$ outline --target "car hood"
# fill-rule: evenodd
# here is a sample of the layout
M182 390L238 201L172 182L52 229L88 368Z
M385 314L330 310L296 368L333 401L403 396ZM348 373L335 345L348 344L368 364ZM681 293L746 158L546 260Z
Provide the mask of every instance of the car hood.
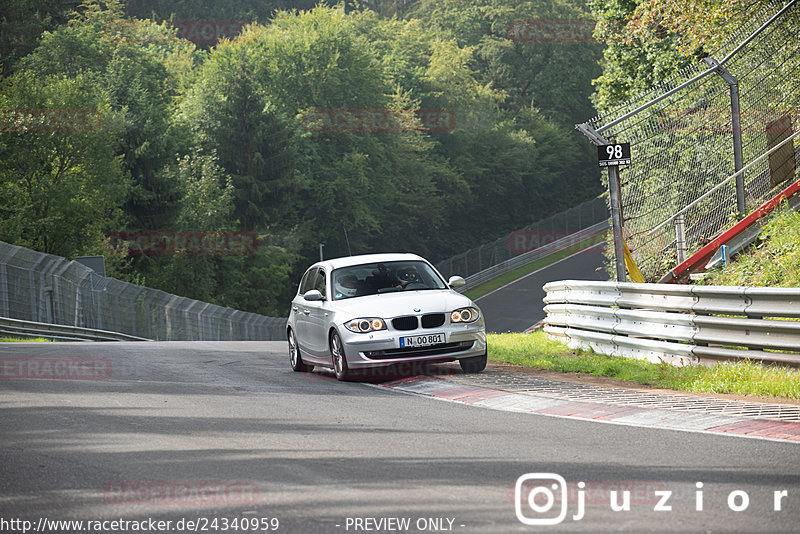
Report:
M475 306L469 298L451 290L422 290L418 291L386 293L352 298L333 302L331 307L338 314L342 314L337 319L347 320L360 317L380 317L386 319L407 315L417 315L429 313L447 313L466 306Z

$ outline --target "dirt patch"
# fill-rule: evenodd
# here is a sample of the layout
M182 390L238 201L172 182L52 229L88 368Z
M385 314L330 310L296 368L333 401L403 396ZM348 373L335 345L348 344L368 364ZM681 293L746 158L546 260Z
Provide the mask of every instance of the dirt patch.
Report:
M589 375L581 373L567 373L533 368L515 364L490 361L487 365L487 369L497 371L535 376L568 382L638 391L642 392L686 395L699 397L750 402L758 402L778 404L800 405L800 400L777 397L735 394L724 394L692 392L659 388L623 381L615 378Z

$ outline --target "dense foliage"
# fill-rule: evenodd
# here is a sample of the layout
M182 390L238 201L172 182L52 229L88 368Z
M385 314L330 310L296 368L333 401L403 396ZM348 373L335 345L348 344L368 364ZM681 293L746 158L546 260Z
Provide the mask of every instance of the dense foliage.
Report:
M595 101L603 107L664 76L698 51L708 32L696 8L663 32L647 30L660 23L656 15L680 8L678 1L591 0L594 16L584 0L364 0L347 3L273 0L127 0L7 0L0 9L0 108L6 110L0 142L0 239L67 257L104 252L104 234L122 231L245 231L259 234L259 253L248 256L133 256L106 254L111 275L190 297L272 315L284 313L296 278L324 244L326 256L397 250L419 252L436 261L598 195L601 189L592 147L572 127L593 114L591 79L599 78ZM602 21L596 35L611 45L606 49L596 41L519 39L511 29L521 21L586 21L596 16ZM55 109L83 110L93 122L84 128L43 128L9 123L8 111ZM190 40L166 20L238 21L240 30L217 42ZM342 110L351 119L360 112L401 127L338 126L329 119ZM716 24L732 19L726 3L703 0L717 11ZM637 26L642 32L626 40L618 24Z
M460 2L361 2L314 7L311 2L251 1L215 2L86 0L82 2L13 0L4 4L0 48L3 72L0 105L7 112L0 142L0 239L67 257L103 252L104 234L122 231L247 231L259 234L259 253L248 256L106 256L111 275L196 298L269 314L284 313L293 280L325 243L325 256L405 249L439 259L599 194L598 173L591 164L591 149L570 126L590 112L590 79L598 74L598 44L516 43L507 30L512 19L588 18L580 3L556 0L532 3L503 0ZM168 20L253 21L238 34L214 43L187 41ZM80 110L95 121L86 128L44 128L29 121L10 124L9 114L56 109ZM331 116L335 111L378 113L382 120L397 120L401 128L328 127L309 118Z
M733 31L765 5L775 3L771 0L587 0L598 21L594 36L607 45L604 52L603 73L595 82L596 90L593 99L599 110L609 110L626 101L630 97L664 81L674 75L677 70L718 50Z

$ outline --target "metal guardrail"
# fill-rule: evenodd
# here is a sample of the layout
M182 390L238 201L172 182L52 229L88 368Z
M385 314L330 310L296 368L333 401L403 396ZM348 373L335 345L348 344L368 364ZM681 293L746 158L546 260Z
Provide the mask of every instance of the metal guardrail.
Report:
M0 335L21 338L35 338L39 337L63 341L151 341L148 339L117 332L78 327L12 319L0 316Z
M800 319L800 288L745 287L733 286L678 286L569 280L545 284L545 332L565 339L571 348L591 349L604 354L680 364L699 363L700 358L723 360L747 359L800 367L800 322L775 318Z
M596 237L596 244L604 242L604 235L610 226L608 221L606 220L547 244L483 270L466 278L466 284L457 290L462 293L497 277L527 265L542 258L561 252L570 251L578 252L589 247L581 247L581 243Z

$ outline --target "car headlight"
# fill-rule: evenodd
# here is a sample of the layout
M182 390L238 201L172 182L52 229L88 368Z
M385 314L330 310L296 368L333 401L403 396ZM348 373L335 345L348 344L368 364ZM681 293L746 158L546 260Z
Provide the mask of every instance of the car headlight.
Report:
M451 323L470 323L476 321L480 316L479 310L473 307L464 308L452 311L450 317Z
M359 319L354 319L348 322L343 325L350 331L356 333L365 333L382 330L386 330L386 325L383 319L379 318L357 318Z

